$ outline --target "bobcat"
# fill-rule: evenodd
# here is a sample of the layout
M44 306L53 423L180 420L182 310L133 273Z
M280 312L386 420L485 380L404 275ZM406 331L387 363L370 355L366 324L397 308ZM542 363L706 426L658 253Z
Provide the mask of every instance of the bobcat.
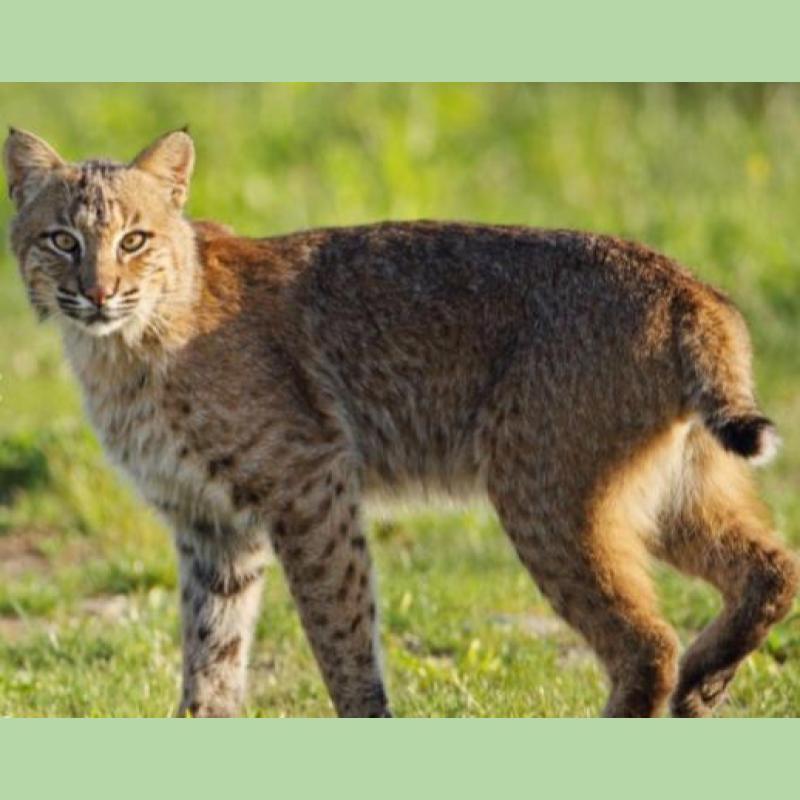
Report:
M186 131L168 132L128 164L96 159L69 165L42 139L12 128L5 146L5 167L16 212L10 239L35 311L57 320L90 417L108 454L173 526L179 563L184 663L180 715L236 715L243 699L247 656L270 541L280 562L338 715L390 717L380 664L373 576L360 514L361 496L378 489L430 488L456 494L486 492L521 559L557 612L584 636L606 668L612 686L605 715L653 716L670 700L674 715L707 716L719 702L738 665L789 610L799 582L796 561L773 534L767 512L754 494L748 463L766 462L778 445L775 430L754 404L747 330L733 303L661 254L617 238L570 231L433 222L387 223L249 240L216 223L190 222L183 214L195 153ZM710 582L724 595L725 609L678 660L677 636L660 617L646 565L651 555Z

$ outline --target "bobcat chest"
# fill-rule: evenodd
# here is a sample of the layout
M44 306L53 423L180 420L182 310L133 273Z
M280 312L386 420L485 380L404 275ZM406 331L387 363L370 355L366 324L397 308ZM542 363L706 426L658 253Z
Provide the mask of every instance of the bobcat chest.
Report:
M217 518L228 515L230 509L226 497L216 491L203 462L195 453L190 430L181 419L183 400L174 401L161 385L145 385L116 386L88 394L88 410L105 448L112 460L130 476L147 499L161 509L191 517L201 514Z

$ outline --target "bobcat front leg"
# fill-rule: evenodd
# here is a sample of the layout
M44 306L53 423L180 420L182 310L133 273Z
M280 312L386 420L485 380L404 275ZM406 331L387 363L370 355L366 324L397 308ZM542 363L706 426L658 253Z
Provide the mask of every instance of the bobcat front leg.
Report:
M371 563L360 519L358 475L343 459L332 459L288 471L288 475L298 475L297 486L274 520L273 539L275 553L283 566L305 630L338 714L347 717L389 717L390 713L381 672L376 613Z
M209 717L234 716L239 712L245 691L247 657L260 598L264 568L268 557L265 539L246 538L231 531L219 531L210 526L196 524L178 531L175 541L179 553L183 654L183 687L179 716Z

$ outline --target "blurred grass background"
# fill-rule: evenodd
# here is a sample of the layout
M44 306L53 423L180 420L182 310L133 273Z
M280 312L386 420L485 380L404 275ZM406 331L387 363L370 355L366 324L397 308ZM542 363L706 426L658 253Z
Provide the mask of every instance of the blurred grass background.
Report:
M189 123L199 152L189 207L191 215L221 219L248 235L275 234L305 227L425 217L591 229L637 239L667 253L731 294L751 322L762 408L779 423L785 442L784 454L760 478L781 531L796 548L800 543L800 226L800 88L795 86L463 85L0 85L0 119L46 137L68 160L103 154L126 160L162 131ZM164 715L174 712L179 662L174 562L167 534L123 480L109 471L86 424L53 327L35 325L6 244L0 269L0 715ZM371 534L380 576L389 686L396 712L408 716L592 715L603 705L604 678L579 639L555 619L514 557L489 510L394 511L372 521ZM271 569L252 662L249 715L328 715L332 712L277 568ZM796 613L774 631L765 647L741 669L724 715L795 716L800 712L800 617ZM708 588L660 569L656 571L665 611L687 641L713 616L720 604ZM11 203L0 203L0 226L4 236Z

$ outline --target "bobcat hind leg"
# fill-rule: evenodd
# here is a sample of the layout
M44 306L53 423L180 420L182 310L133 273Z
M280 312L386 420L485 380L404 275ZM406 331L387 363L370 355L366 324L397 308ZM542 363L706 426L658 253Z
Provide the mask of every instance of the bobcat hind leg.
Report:
M537 477L551 474L541 462L534 467L526 462L504 467L500 465L490 473L489 492L503 525L521 559L556 612L586 639L602 662L613 686L603 714L607 716L644 717L659 715L677 681L678 638L658 612L655 593L648 574L648 555L643 541L642 506L652 501L648 496L638 497L640 486L623 476L604 488L602 500L593 500L590 492L576 497L576 481L566 479L559 485L537 486Z
M685 573L704 579L720 591L725 603L722 613L702 631L682 658L678 686L670 703L675 716L708 716L724 697L726 689L741 661L761 644L771 627L789 612L800 580L797 561L773 533L768 513L755 495L749 467L738 458L723 451L703 429L693 431L688 443L686 473L675 513L664 526L663 534L652 543L655 554Z

